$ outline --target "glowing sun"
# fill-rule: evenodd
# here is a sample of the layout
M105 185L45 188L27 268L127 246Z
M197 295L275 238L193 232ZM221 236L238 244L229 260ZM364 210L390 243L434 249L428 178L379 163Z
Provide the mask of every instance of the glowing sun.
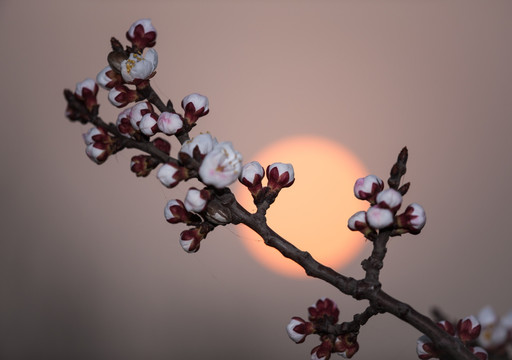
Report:
M339 268L351 261L359 252L364 244L364 237L359 233L350 231L347 227L347 219L359 210L366 210L365 204L354 197L353 188L356 179L368 175L362 163L349 151L339 144L321 137L302 136L283 139L268 146L251 159L257 161L265 168L275 162L292 163L295 174L295 182L291 187L283 189L266 214L269 226L286 239L302 250L308 251L316 260L332 268ZM304 270L292 261L285 258L276 250L265 245L258 235L244 225L237 228L249 252L263 265L283 275L299 277L305 276ZM256 209L248 189L240 185L236 189L236 197L243 206L253 213ZM264 178L263 185L267 184Z

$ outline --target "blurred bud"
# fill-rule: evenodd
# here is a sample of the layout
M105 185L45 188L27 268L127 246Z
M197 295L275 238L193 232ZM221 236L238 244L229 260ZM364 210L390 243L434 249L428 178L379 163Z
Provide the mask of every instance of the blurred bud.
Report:
M334 351L339 355L345 358L350 358L359 350L359 346L356 335L350 333L347 334L343 335L337 337L334 344Z
M183 125L183 121L179 115L174 113L162 112L158 118L157 125L160 131L168 135L174 135L182 129Z
M313 348L311 352L311 360L327 360L330 358L332 350L333 350L333 345L329 339L324 339L321 344Z
M268 186L271 190L275 191L279 191L283 188L291 186L295 182L294 174L294 170L292 164L287 164L278 162L272 164L268 166L266 171L268 180Z
M131 42L134 47L139 50L142 50L147 47L152 47L155 45L157 33L155 28L152 24L150 19L140 19L133 23L130 27L126 34L127 39Z
M354 194L357 198L362 200L366 200L373 204L375 203L375 199L378 193L383 189L384 185L383 181L375 175L369 175L363 178L359 178L356 182L354 186Z
M306 336L311 334L315 331L312 323L306 321L299 317L293 317L289 323L286 328L288 335L296 344L304 342Z
M429 360L427 359L437 360L439 359L438 355L433 343L432 342L427 336L423 335L417 340L417 347L416 349L418 357L423 360Z
M209 111L209 102L207 97L196 93L194 93L187 96L183 99L181 103L182 107L185 111L184 117L188 120L188 124L190 125L196 122L198 118L207 115Z
M157 138L152 141L153 145L161 151L165 153L166 155L170 155L171 145L169 142L161 138Z
M199 175L203 184L212 185L219 189L226 187L236 181L241 171L242 165L242 155L234 149L231 142L221 142L223 143L216 144L211 151L207 153L202 162L199 169Z
M470 349L477 359L482 360L487 360L488 358L488 354L486 350L481 347L475 346L477 347L470 347Z
M130 167L131 171L135 173L137 177L145 177L150 174L151 171L158 166L159 162L150 156L146 155L138 155L132 157L131 160Z
M455 329L452 323L448 321L444 320L437 323L437 325L442 329L452 336L455 336Z
M370 207L367 211L366 215L366 219L368 224L371 228L379 230L387 227L393 224L394 218L393 214L390 209L381 208L376 205Z
M481 326L475 316L471 315L460 320L457 325L457 336L464 342L469 342L477 339L479 335L481 330Z

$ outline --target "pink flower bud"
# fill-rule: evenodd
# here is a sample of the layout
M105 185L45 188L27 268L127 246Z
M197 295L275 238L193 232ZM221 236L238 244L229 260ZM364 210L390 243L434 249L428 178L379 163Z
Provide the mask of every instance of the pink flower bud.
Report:
M183 99L181 103L182 107L185 111L184 117L189 120L189 124L192 124L196 122L198 118L207 115L209 111L209 102L207 97L196 93L194 93L187 96Z
M437 325L442 329L452 336L455 336L455 329L452 323L448 321L444 320L437 323Z
M82 100L89 111L91 111L94 106L97 105L97 101L96 96L99 90L98 86L93 79L88 78L83 81L76 84L75 95L78 99Z
M157 177L163 185L169 188L175 187L179 182L187 177L187 172L186 168L181 167L173 163L166 163L161 166L157 173Z
M189 253L196 253L199 249L201 240L205 237L203 235L200 231L200 228L193 228L195 229L184 230L180 235L180 244L185 251Z
M155 28L152 24L150 19L140 19L133 23L130 27L126 34L127 39L138 49L141 50L147 47L152 47L155 45L157 33Z
M182 129L183 125L183 121L179 115L174 113L162 112L159 117L157 123L159 130L168 135L175 135L178 131Z
M130 120L132 127L136 130L140 130L139 125L144 115L151 113L153 113L153 106L148 101L144 101L136 104L131 108Z
M359 178L356 182L354 186L354 193L357 198L363 200L369 200L373 205L376 195L383 189L384 185L383 181L375 175L369 175L363 178Z
M132 126L130 121L131 117L131 108L126 108L119 114L117 118L116 125L119 131L123 136L130 138L136 131Z
M192 187L188 191L185 198L184 204L187 211L191 211L199 213L205 209L207 204L210 197L210 193L206 189L200 190L196 188Z
M152 141L153 145L161 151L168 155L170 154L171 146L171 144L167 141L161 138L157 138Z
M206 154L199 168L199 175L203 184L212 185L219 189L226 187L236 181L241 171L242 165L242 155L234 149L231 142L223 142L214 146L212 150Z
M295 182L294 174L294 170L292 164L288 164L276 162L268 166L266 171L268 180L268 186L274 191L278 191L283 188L291 186Z
M166 221L173 224L182 222L186 222L188 219L187 211L185 208L184 204L181 200L175 199L167 202L164 210L164 214Z
M119 85L123 84L123 79L121 75L112 70L111 66L107 66L98 73L96 77L96 82L103 88L107 90L111 89L117 85Z
M289 323L286 328L288 335L295 343L301 343L305 341L306 336L311 334L315 331L312 323L306 321L299 317L293 317Z
M350 333L343 335L337 337L334 344L334 351L339 355L345 358L351 358L359 349L359 345L357 339L355 335Z
M470 349L477 359L482 360L487 360L488 358L488 354L486 350L481 347L475 346L477 347L470 347Z
M108 98L111 104L119 108L123 107L129 104L129 103L137 101L138 95L136 91L130 89L124 85L117 85L109 91Z
M381 208L377 205L370 207L367 211L366 215L366 219L368 224L371 228L379 230L387 227L393 224L394 218L393 214L390 209Z
M142 118L139 124L139 128L141 132L148 136L152 136L153 135L159 131L157 124L157 120L158 118L157 114L153 113L146 113Z
M376 197L376 202L379 207L389 209L394 213L400 208L402 201L402 195L397 191L391 188L389 188L378 193Z
M178 155L183 162L187 157L193 158L197 160L202 160L218 143L216 139L212 137L210 133L203 133L185 142L182 146ZM184 158L183 155L187 155Z
M333 324L337 323L339 315L339 310L335 302L330 299L326 298L321 298L314 304L308 308L309 316L309 320L314 323L318 322L322 323L327 321Z
M481 326L476 317L472 315L459 320L457 327L457 336L464 342L469 342L477 339L479 335L481 330Z
M326 339L326 340L322 341L321 345L319 345L313 348L311 352L311 360L327 360L330 358L332 350L333 350L333 346L330 340Z
M439 359L438 355L433 343L432 342L427 336L423 335L417 340L417 347L416 349L418 357L423 360L429 360L427 359L437 360Z
M148 49L145 54L139 53L131 53L128 59L121 62L121 74L124 81L130 84L136 84L153 76L157 66L158 62L158 53L153 49Z

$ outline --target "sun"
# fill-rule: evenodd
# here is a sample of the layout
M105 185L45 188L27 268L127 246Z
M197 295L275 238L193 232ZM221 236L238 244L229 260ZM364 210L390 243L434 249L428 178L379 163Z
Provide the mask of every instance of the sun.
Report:
M245 163L256 159L264 168L275 162L292 163L295 174L295 183L289 188L283 189L267 213L267 221L270 227L301 250L308 251L317 260L327 266L338 269L351 261L360 251L365 241L360 233L352 232L347 227L347 219L359 210L366 210L365 204L354 196L353 187L356 180L367 175L367 171L361 161L347 149L340 144L322 137L308 136L296 136L281 140L266 147ZM276 250L264 244L261 237L245 226L238 226L238 231L251 255L264 266L280 274L295 277L305 277L305 271L292 261L285 258ZM252 212L256 210L249 191L240 184L235 191L238 201L248 210ZM264 178L263 185L267 184Z

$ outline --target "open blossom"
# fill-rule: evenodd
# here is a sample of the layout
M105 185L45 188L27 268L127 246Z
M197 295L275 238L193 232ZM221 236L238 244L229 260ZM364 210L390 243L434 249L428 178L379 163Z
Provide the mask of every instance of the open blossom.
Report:
M134 83L136 84L141 81L147 79L152 76L157 67L158 61L158 55L155 49L148 49L144 54L140 53L131 53L128 59L121 62L121 74L124 81L128 83Z
M231 142L223 142L216 145L211 151L207 153L200 166L199 171L199 175L203 183L214 186L217 188L223 188L231 184L237 180L242 168L242 155L234 149Z
M375 175L369 175L363 178L359 178L356 182L354 186L354 194L358 199L371 201L369 202L374 203L375 198L379 192L383 189L384 185L383 181Z
M184 117L189 120L190 125L191 124L197 121L198 118L207 115L209 111L209 102L207 97L196 93L194 93L187 96L183 99L181 103L182 107L185 111Z
M183 121L179 115L175 113L166 112L162 112L158 118L157 125L159 130L164 133L168 135L175 135L178 131L182 129L183 125Z
M155 44L157 34L155 28L152 24L150 19L139 19L131 25L129 29L126 34L127 39L137 48L141 50L147 47L153 47Z
M180 150L180 154L185 154L192 158L196 158L193 153L196 153L198 159L202 158L214 148L218 144L217 140L208 133L203 133L185 142L182 146Z
M477 318L482 327L481 332L478 339L478 343L485 348L491 350L499 348L505 345L512 330L512 311L503 317L499 317L491 306L486 306L481 309L477 316Z
M294 174L294 170L292 164L287 164L278 162L272 164L268 166L266 171L268 180L268 186L273 190L279 190L283 188L291 186L295 182Z

